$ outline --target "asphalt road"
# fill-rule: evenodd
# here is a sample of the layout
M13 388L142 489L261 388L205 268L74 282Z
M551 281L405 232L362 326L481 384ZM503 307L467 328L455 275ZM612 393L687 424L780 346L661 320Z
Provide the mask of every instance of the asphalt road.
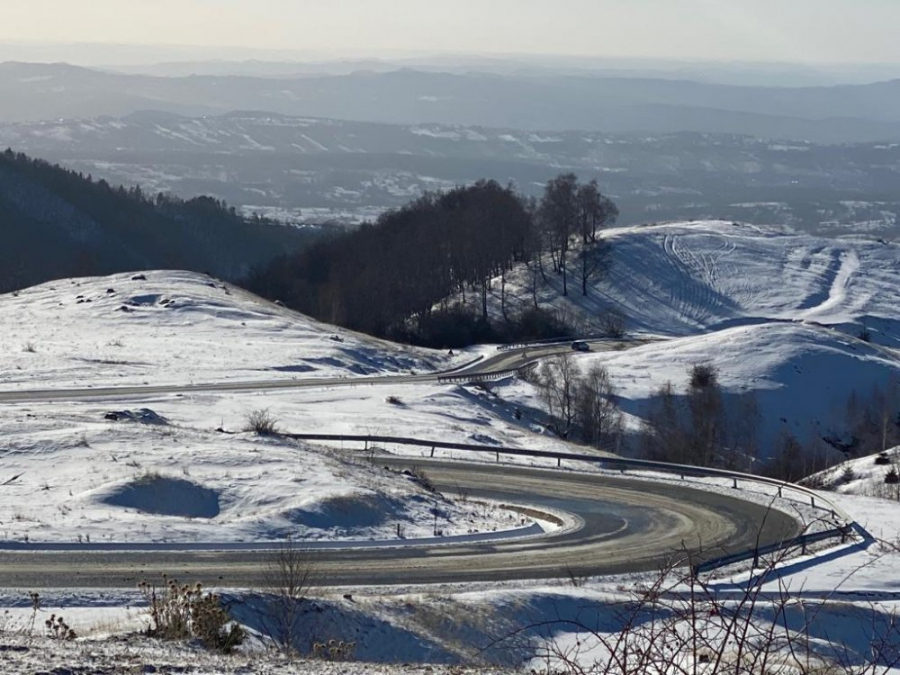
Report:
M548 578L655 570L675 556L693 562L776 542L798 533L798 524L788 516L730 496L666 484L500 465L476 465L416 459L438 488L453 493L462 488L473 498L483 498L571 513L581 527L541 537L478 543L308 551L310 560L322 585L351 586ZM0 587L25 588L72 587L132 587L142 579L158 579L163 572L186 581L201 581L211 586L250 587L262 585L272 553L264 551L96 551L86 547L65 552L0 551ZM0 392L0 402L68 400L198 392L262 390L367 384L436 382L439 373L396 376L230 382L196 384ZM552 354L572 352L568 344L505 350L455 372L476 375L507 371ZM593 341L593 350L617 348L618 342ZM402 467L412 461L394 458L380 461Z
M416 459L439 489L455 494L461 486L473 498L485 498L568 512L582 523L578 528L541 537L455 545L361 549L321 550L306 552L320 585L357 586L552 578L656 570L674 555L684 563L689 553L693 562L778 541L796 534L800 526L789 516L731 496L675 485L500 465L476 465ZM97 587L132 588L142 579L158 580L164 572L181 580L223 587L262 587L271 551L135 552L101 552L84 549L64 552L0 552L0 587L24 588ZM376 458L378 462L403 467L414 460Z
M232 392L363 385L368 384L436 383L443 373L424 373L413 375L376 376L361 376L334 378L307 378L278 380L230 381L190 384L170 384L108 387L41 389L0 391L0 403L9 402L65 401L102 398L121 398L161 394L181 394L205 392ZM486 375L515 369L550 355L572 352L570 343L560 345L504 350L464 368L452 371L453 374ZM620 344L629 345L634 343L621 343L599 340L591 343L594 350L609 350Z

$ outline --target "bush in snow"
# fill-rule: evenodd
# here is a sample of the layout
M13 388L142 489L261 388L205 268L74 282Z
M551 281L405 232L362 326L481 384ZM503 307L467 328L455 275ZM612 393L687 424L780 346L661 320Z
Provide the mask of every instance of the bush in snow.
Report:
M212 593L204 592L201 584L191 585L180 585L177 580L164 577L166 584L165 590L157 591L156 587L146 582L141 582L138 587L147 602L151 623L147 630L149 636L167 640L181 640L197 638L208 648L228 653L243 642L244 630L239 624L233 623L227 611L222 608L219 596Z
M691 389L702 389L716 386L718 382L718 371L716 367L707 363L696 364L690 369L689 374L690 378L689 381Z
M270 413L268 409L259 409L248 414L246 423L245 430L254 432L259 435L266 436L275 435L277 426L276 420Z

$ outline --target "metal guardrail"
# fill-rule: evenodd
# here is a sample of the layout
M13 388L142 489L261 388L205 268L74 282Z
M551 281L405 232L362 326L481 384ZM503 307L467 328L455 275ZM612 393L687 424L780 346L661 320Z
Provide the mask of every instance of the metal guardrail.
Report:
M801 554L805 554L809 545L834 538L841 538L841 543L845 543L852 533L852 525L846 524L843 526L823 531L805 534L789 540L743 552L719 557L692 566L692 572L694 576L723 567L752 559L754 568L758 567L760 558L779 552L794 549L799 549Z
M532 347L540 347L560 345L564 345L580 339L589 340L598 338L586 338L562 337L547 340L533 341L504 344L497 346L497 351L507 351L517 349Z
M513 369L507 369L502 371L482 372L452 372L438 375L438 382L441 383L495 381L513 376L521 375L532 369L537 365L535 361Z
M839 507L817 492L796 484L760 476L726 470L668 463L648 460L641 460L582 454L457 443L402 437L366 435L298 434L284 434L284 436L300 440L363 443L366 452L381 444L391 444L430 448L430 456L434 457L437 450L451 450L494 455L496 461L500 461L502 455L541 458L555 460L559 468L563 461L580 461L625 472L629 469L659 472L682 476L724 478L731 480L735 489L742 482L764 484L777 488L779 498L791 492L808 499L811 507L826 511L837 523L836 527L823 531L803 535L775 544L713 559L692 567L695 574L751 559L757 564L760 557L785 549L798 548L805 551L808 544L839 537L844 543L854 530L864 532L860 526Z

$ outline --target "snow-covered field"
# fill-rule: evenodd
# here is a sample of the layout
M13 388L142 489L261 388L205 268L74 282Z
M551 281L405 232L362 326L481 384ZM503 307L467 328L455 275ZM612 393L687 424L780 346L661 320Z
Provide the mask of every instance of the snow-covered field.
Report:
M0 491L0 547L10 543L34 545L51 542L91 544L276 541L288 536L305 540L342 539L395 539L398 525L407 538L432 537L435 512L445 536L515 528L520 521L511 514L471 504L464 505L428 491L417 479L376 466L360 455L246 432L233 435L169 422L164 424L104 420L104 408L96 403L79 406L48 405L7 410L0 423L0 482L16 478Z
M408 538L432 536L436 511L445 536L517 527L519 518L491 508L465 506L431 493L416 480L375 467L350 453L247 432L249 415L265 410L283 432L413 435L420 428L453 440L490 443L513 442L528 431L513 423L512 410L493 401L473 402L479 397L458 387L397 387L388 391L370 386L263 392L167 395L119 400L115 395L86 402L6 403L0 421L0 483L10 481L0 492L0 541L21 543L220 542L272 541L289 535L303 539L380 539L396 537L397 525ZM62 280L0 297L0 387L7 391L134 384L183 384L199 382L405 374L417 370L428 371L470 358L406 348L324 325L201 275L177 272L151 272L96 279Z
M531 282L538 279L538 301L599 331L608 312L621 314L628 332L666 338L620 352L599 352L582 360L605 365L631 428L636 429L651 396L669 381L676 392L684 392L693 365L709 364L718 369L719 380L728 398L753 392L760 414L759 437L761 459L770 456L775 443L785 431L802 440L843 432L848 399L854 393L864 401L876 387L884 390L897 386L900 369L900 246L863 239L829 239L728 222L712 221L609 229L602 235L612 246L609 272L591 280L586 297L581 294L576 253L572 256L568 297L561 296L561 279L548 271L548 284L522 266L507 277L507 301L526 307L532 303ZM491 299L492 312L500 313L499 282ZM522 391L512 397L526 404L532 392ZM858 338L868 330L870 343Z

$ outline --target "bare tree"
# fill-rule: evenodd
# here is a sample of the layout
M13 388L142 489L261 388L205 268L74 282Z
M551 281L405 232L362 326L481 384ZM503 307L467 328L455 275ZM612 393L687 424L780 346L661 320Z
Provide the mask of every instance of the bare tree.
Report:
M576 395L578 376L578 370L570 355L559 355L542 362L537 374L537 383L551 421L550 425L560 437L567 438L576 418Z
M572 173L559 175L547 183L539 211L542 227L548 233L551 246L551 251L558 271L562 276L564 296L568 294L567 281L567 256L570 246L570 239L577 230L579 213L577 177Z
M579 276L581 284L582 295L587 297L588 291L588 282L600 272L608 269L612 251L610 245L605 242L602 241L594 243L583 243L579 252L579 257L581 261Z
M601 364L594 364L577 379L576 392L576 418L583 440L597 447L614 444L622 432L622 416L614 401L614 391L607 371Z
M296 639L306 612L305 601L316 580L315 568L309 555L294 539L288 538L282 542L269 559L264 574L264 585L259 608L259 618L263 631L284 654L291 656L299 652L296 646Z
M577 195L579 210L579 226L582 242L586 244L597 241L598 231L605 226L614 224L619 214L618 209L612 200L600 192L596 178L589 183L579 186Z
M619 214L618 208L609 198L601 194L596 179L578 187L576 196L578 211L578 227L581 239L580 257L581 261L581 276L582 295L586 297L588 281L593 275L608 265L610 248L608 243L598 241L598 231L605 226L614 223Z
M642 454L649 459L679 463L689 463L689 440L683 413L671 382L667 382L648 401L643 420L640 437Z
M717 456L724 443L725 423L723 402L718 370L710 364L696 364L691 368L687 394L687 400L690 417L690 427L692 462L702 466L711 466L717 463Z
M513 631L494 644L509 640L526 644L544 663L546 673L556 675L642 675L646 673L684 675L886 675L900 664L900 615L874 603L858 612L857 640L848 640L844 626L839 634L828 627L833 598L806 598L801 591L792 590L777 571L791 554L785 549L763 561L745 582L726 594L710 579L694 573L689 565L695 559L685 551L675 556L657 574L637 583L612 605L607 601L594 613L584 604L574 613L560 610L555 617L534 621ZM576 634L575 640L559 640L560 633ZM837 583L834 593L854 574L856 570Z

